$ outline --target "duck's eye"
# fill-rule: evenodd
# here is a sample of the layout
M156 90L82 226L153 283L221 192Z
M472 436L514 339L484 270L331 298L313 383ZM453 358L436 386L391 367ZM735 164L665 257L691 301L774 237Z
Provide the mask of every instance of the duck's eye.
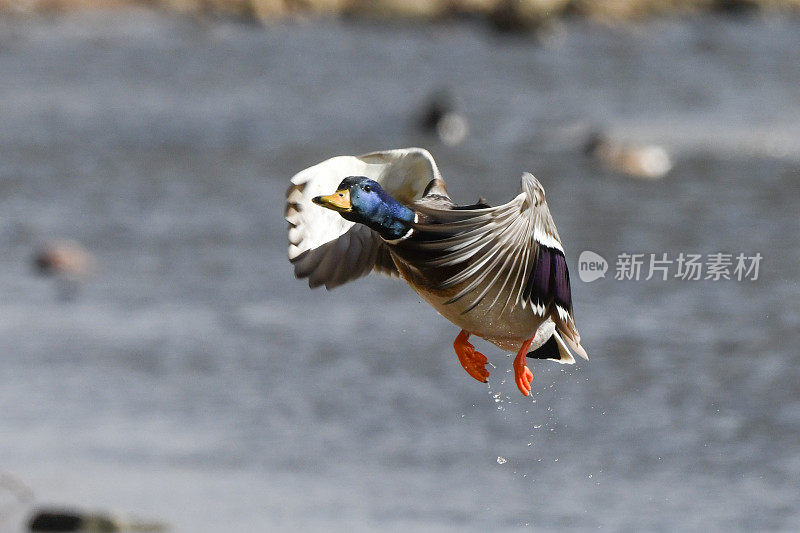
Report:
M371 187L368 185L364 185L363 189L365 192L369 192L371 191Z

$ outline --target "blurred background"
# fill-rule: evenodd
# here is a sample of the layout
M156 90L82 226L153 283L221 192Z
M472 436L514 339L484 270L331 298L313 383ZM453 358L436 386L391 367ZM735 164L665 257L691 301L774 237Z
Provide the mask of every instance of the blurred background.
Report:
M800 530L797 481L800 477L800 285L800 22L794 1L719 1L363 2L348 1L134 2L4 0L0 31L0 532L26 531L34 514L48 508L108 515L119 525L150 523L179 532L267 531L778 530ZM543 183L572 268L575 316L591 360L568 367L537 360L531 398L521 398L511 378L511 358L490 344L476 343L495 366L488 385L478 384L459 366L451 344L458 332L402 283L375 275L327 293L294 279L286 254L285 192L291 175L330 156L417 145L431 150L456 201L505 202L517 193L521 172L532 171ZM650 279L615 280L616 259L621 253L666 254L673 259L680 253L763 255L757 279L705 280ZM606 277L586 284L576 274L579 253L591 249L610 262Z

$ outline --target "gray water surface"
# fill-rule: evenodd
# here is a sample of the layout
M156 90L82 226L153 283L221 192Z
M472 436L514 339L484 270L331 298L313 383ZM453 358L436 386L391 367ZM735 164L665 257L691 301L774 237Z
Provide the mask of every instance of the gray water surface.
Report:
M800 477L800 287L796 281L800 262L800 41L798 20L712 19L661 21L624 30L571 22L544 47L527 38L501 39L468 22L426 26L318 22L258 27L135 13L2 20L0 28L0 468L26 483L38 504L72 505L164 521L178 532L265 531L513 531L525 529L688 530L799 530L798 481ZM374 276L328 293L295 280L285 256L284 192L291 174L332 155L412 145L431 149L456 200L502 202L516 193L522 171L532 171L543 183L573 270L575 313L590 360L570 367L534 361L533 398L521 398L511 378L511 358L489 345L477 343L495 366L488 386L477 383L461 369L450 345L458 332L402 283ZM614 260L619 253L722 252L764 256L757 281L614 281ZM668 177L658 182L636 181L599 168L580 153L581 135L597 124L619 139L658 142L671 150L678 164ZM62 301L55 281L34 276L29 262L37 245L54 238L77 239L93 252L98 268L74 300ZM413 118L431 90L451 87L472 127L464 144L449 148L415 130ZM583 284L575 273L578 254L588 248L611 262L606 278ZM17 532L29 506L0 514L0 529Z

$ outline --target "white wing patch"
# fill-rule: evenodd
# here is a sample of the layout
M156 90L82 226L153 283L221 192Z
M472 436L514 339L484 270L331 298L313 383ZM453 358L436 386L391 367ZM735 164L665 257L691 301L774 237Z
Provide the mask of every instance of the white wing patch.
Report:
M310 200L315 197L332 193L339 182L331 188L325 185L335 179L334 175L319 175L307 172L313 168L298 174L292 178L292 184L287 192L285 218L289 222L288 235L289 244L288 251L288 256L290 260L294 259L306 250L314 249L341 236L356 224L346 220L336 212L317 206ZM321 177L325 179L313 179Z

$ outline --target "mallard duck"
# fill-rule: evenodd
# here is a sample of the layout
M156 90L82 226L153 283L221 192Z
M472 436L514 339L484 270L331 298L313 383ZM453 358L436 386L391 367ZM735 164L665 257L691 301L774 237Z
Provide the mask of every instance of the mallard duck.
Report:
M55 241L48 244L37 251L33 259L33 264L38 273L45 275L61 276L72 279L79 279L88 276L93 271L94 263L92 255L79 243L75 241Z
M646 145L619 143L612 140L600 132L594 132L589 137L584 146L584 153L600 162L605 167L617 172L625 174L631 177L652 180L663 178L671 171L673 164L668 153L663 147L656 145Z
M587 360L573 316L569 275L562 245L547 205L543 187L529 172L522 175L522 192L506 204L492 208L482 200L473 205L459 206L452 203L437 165L429 152L418 147L331 158L294 175L287 193L286 219L289 223L289 255L297 278L307 278L311 288L325 285L328 290L375 271L402 278L443 316L461 329L453 344L462 367L475 379L485 383L490 375L486 368L487 359L467 340L474 334L502 349L517 352L513 365L517 387L524 396L530 395L533 376L526 364L526 356L573 364L571 350Z
M469 126L466 117L458 111L455 99L448 89L440 89L431 95L428 102L419 118L420 129L426 133L435 134L445 145L454 146L462 142L467 136L469 132Z
M78 296L81 286L81 282L90 277L94 270L95 262L91 253L77 241L55 241L47 244L37 251L33 259L33 266L40 275L53 277L56 281L59 299L65 301L73 300Z

